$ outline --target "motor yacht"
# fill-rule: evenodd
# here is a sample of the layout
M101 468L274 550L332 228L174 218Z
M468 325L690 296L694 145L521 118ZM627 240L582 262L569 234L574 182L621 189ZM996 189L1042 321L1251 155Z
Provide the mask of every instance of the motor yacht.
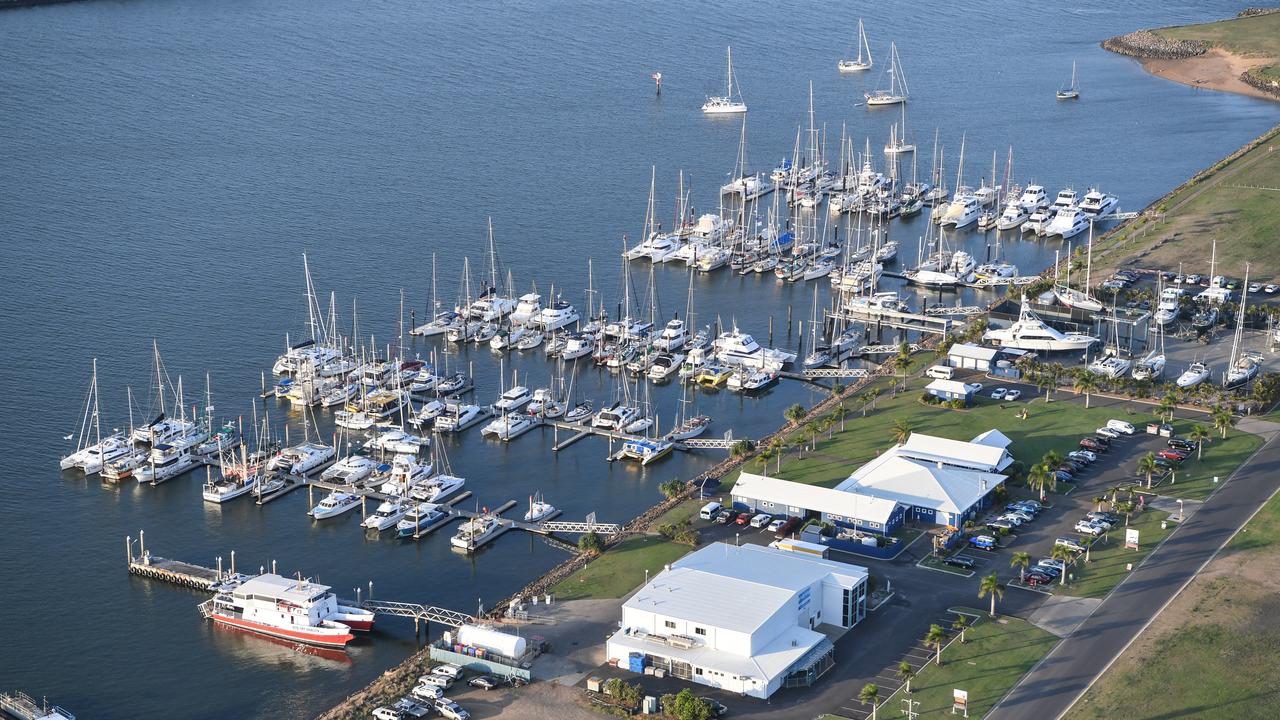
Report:
M446 408L435 420L435 430L441 432L461 432L469 428L486 417L485 412L477 405L452 400L446 402Z
M348 455L335 463L324 471L320 477L322 481L345 485L354 485L363 481L371 476L377 466L374 461L363 455Z
M147 459L142 465L133 471L133 476L139 482L157 484L166 481L195 468L197 464L196 459L190 448L161 443L153 446Z
M380 532L396 527L404 517L408 508L401 500L388 500L381 503L376 510L362 521L362 527Z
M1005 204L1000 215L996 218L995 227L999 230L1008 230L1020 227L1030 218L1030 211L1017 199L1011 196Z
M338 516L359 506L362 496L352 493L334 491L321 500L309 513L315 520L324 519Z
M677 318L669 320L658 336L653 342L653 346L660 351L671 352L681 349L689 340L688 328L683 320Z
M1044 229L1042 235L1051 236L1061 235L1063 239L1068 239L1088 229L1092 218L1077 207L1070 207L1059 211Z
M512 326L528 326L542 312L541 295L531 292L520 297L514 309L510 314L508 319Z
M104 482L117 483L132 477L134 472L146 462L149 456L149 451L141 449L130 449L127 453L106 462L101 471L101 476Z
M973 272L974 277L979 280L994 281L1007 281L1018 276L1018 266L1008 263L989 263L978 266Z
M680 353L668 353L664 352L655 356L646 373L647 377L654 382L663 382L679 371L685 355Z
M536 523L544 520L549 519L557 513L557 509L552 505L545 502L540 496L530 497L530 508L523 516L524 521L530 523Z
M445 403L438 399L433 399L424 403L421 407L409 420L409 424L418 429L424 431L432 429L435 420L445 409Z
M256 473L241 473L233 475L225 473L216 481L209 479L202 488L202 497L204 501L219 504L253 491L257 488L260 476Z
M182 437L198 432L197 424L186 420L170 418L161 413L155 420L148 424L134 429L131 439L134 443L149 445L154 445L160 443L169 443Z
M1029 184L1022 192L1017 201L1029 214L1039 209L1045 208L1050 204L1044 187L1036 184Z
M730 375L726 382L726 386L729 390L737 392L755 392L766 388L776 382L778 378L778 372L751 368L742 365Z
M547 332L552 332L579 322L580 316L575 307L569 302L557 299L547 307L543 308L533 325Z
M366 444L366 448L375 452L415 454L420 452L429 445L429 439L393 427L380 433Z
M450 517L449 513L438 504L427 502L420 502L413 505L396 525L396 533L399 538L409 538L422 533L427 532L441 524Z
M940 224L946 226L953 226L958 229L966 227L976 222L981 214L982 206L978 197L969 193L957 194L941 217Z
M591 425L594 427L614 431L621 431L626 427L640 419L642 415L640 408L620 402L616 402L604 408L593 416Z
M1154 350L1144 358L1133 366L1131 373L1134 380L1154 380L1160 378L1163 374L1166 363L1166 359L1164 355Z
M1177 378L1176 383L1177 386L1184 389L1193 387L1202 383L1208 379L1210 375L1210 371L1207 365L1202 362L1197 361L1191 363L1185 371Z
M1096 219L1103 218L1115 212L1119 201L1115 196L1103 193L1095 188L1090 188L1079 204L1079 209L1086 214Z
M709 246L704 249L702 253L697 256L694 265L699 272L708 273L725 266L731 258L732 253L729 248L721 246Z
M502 532L504 528L496 516L486 514L471 519L463 523L450 541L452 547L470 552L479 548Z
M436 391L440 396L447 396L454 395L471 390L474 386L472 378L466 374L461 372L457 372L445 377L443 377L437 382Z
M1043 235L1049 224L1052 221L1054 213L1049 208L1045 207L1032 211L1027 220L1020 227L1021 233L1028 233L1038 235Z
M571 335L566 339L564 347L561 353L561 357L567 361L572 361L591 354L595 344L595 338L589 334L581 333L576 333Z
M1049 208L1055 215L1063 210L1076 207L1077 203L1077 193L1072 189L1068 188L1060 191Z
M1117 379L1122 377L1129 372L1133 363L1128 359L1113 355L1105 355L1096 359L1087 366L1088 371L1112 379Z
M420 483L410 491L410 496L419 501L432 503L439 502L462 489L466 482L464 478L446 474L440 474L432 477L424 482Z
M319 345L313 339L291 346L283 355L279 356L273 365L273 373L277 375L286 375L295 373L305 367L316 368L323 368L342 358L342 353L335 348Z
M1043 322L1030 308L1024 298L1021 308L1019 319L1007 329L990 329L983 334L983 341L1005 347L1026 350L1055 351L1083 351L1099 342L1098 338L1080 333L1070 332L1064 333Z
M945 252L939 253L915 270L906 272L904 276L909 282L931 287L951 287L971 281L977 264L970 254L962 250L956 250L948 256Z
M503 393L495 403L493 407L497 412L510 412L518 410L529 403L532 399L531 391L527 387L521 386L514 386Z
M334 459L335 451L334 447L316 442L306 442L286 448L268 463L267 471L278 471L293 475L306 475L327 465Z
M734 373L734 368L723 365L709 363L701 368L692 378L692 381L701 386L711 388L724 386Z
M484 427L481 432L482 436L493 436L504 441L509 441L536 427L539 423L537 418L526 413L512 411L500 415Z
M757 343L751 335L740 331L736 326L730 331L721 333L712 344L714 356L721 362L731 365L748 365L754 367L779 369L796 359L796 354L774 349L764 348Z

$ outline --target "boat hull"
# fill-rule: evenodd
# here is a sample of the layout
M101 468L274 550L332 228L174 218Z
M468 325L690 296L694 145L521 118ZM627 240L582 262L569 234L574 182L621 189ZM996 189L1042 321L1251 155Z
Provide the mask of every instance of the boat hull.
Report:
M215 613L211 617L215 622L259 634L323 647L343 648L355 637L349 632L342 634L312 632L280 628L226 615Z

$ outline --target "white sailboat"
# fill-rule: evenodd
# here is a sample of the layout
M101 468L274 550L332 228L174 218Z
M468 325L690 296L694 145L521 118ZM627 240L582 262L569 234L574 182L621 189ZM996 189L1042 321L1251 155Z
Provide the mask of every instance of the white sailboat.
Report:
M895 43L891 43L889 75L890 75L890 85L888 89L878 89L873 92L864 93L865 101L868 106L880 106L904 103L908 100L909 92L905 76L902 72Z
M838 61L837 70L842 73L852 73L864 71L872 68L874 64L861 17L858 22L857 57L853 59L842 59Z
M1244 321L1246 315L1249 277L1249 264L1246 268L1240 305L1237 311L1237 320L1230 361L1223 377L1223 386L1228 389L1233 389L1243 387L1259 373L1261 366L1260 360L1254 356L1242 352L1243 331Z
M87 476L100 472L107 463L127 455L130 451L129 443L123 433L117 432L106 438L102 438L101 434L96 362L94 357L92 375L75 451L59 460L62 471L79 467Z
M1056 92L1056 98L1060 100L1074 99L1078 99L1080 95L1077 83L1076 70L1076 64L1073 60L1071 78L1069 87L1061 88Z
M916 149L915 145L906 141L906 117L905 102L902 105L902 115L900 124L895 123L891 128L891 136L889 141L884 148L885 155L896 155L910 153L914 153Z
M1061 285L1055 284L1053 288L1053 292L1058 301L1065 306L1092 312L1099 312L1103 310L1103 304L1088 293L1091 277L1092 241L1092 223L1090 223L1087 251L1086 274L1083 290L1078 290L1070 287L1070 251L1068 250L1067 274L1065 283Z
M756 199L773 191L774 187L768 179L759 174L749 175L747 171L746 148L746 118L744 117L741 125L740 138L736 163L732 178L729 182L721 187L721 195L739 195L744 203Z
M737 85L733 75L731 46L727 50L727 73L726 94L722 96L710 96L701 107L703 114L732 114L743 113L747 111L747 107L741 96L740 89Z

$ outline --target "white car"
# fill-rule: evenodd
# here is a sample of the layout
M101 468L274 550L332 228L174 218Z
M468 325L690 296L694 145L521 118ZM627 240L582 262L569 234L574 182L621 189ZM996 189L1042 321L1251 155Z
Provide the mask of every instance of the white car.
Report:
M995 389L991 391L990 397L995 400L999 400L1004 399L1007 395L1008 389L1001 387Z
M1077 532L1095 537L1101 536L1106 530L1099 524L1086 520L1081 520L1075 524L1074 529Z
M1114 419L1110 419L1107 423L1107 427L1120 433L1127 435L1133 435L1136 431L1135 427L1130 423L1122 420Z
M1086 450L1078 450L1068 453L1068 459L1082 460L1087 463L1091 463L1097 461L1097 456L1094 452Z
M776 532L780 530L786 523L786 519L781 518L773 520L768 526L767 529L770 532Z
M1022 517L1013 513L1005 513L998 517L997 520L1006 522L1015 527L1020 527L1024 522Z
M1011 516L1016 517L1024 523L1031 522L1034 518L1034 514L1027 510L1016 508L1011 508L1006 510L1004 517Z
M372 717L376 720L402 720L402 714L395 710L385 707L379 707L372 711Z
M428 683L421 683L412 689L411 694L415 697L425 700L435 700L444 697L444 689L440 686Z
M462 668L456 665L450 664L442 664L432 669L432 674L435 675L447 677L455 680L461 677L462 673Z
M754 528L764 528L770 523L772 519L771 515L764 513L760 513L752 518L749 525Z
M469 720L470 716L469 713L455 702L447 698L443 698L436 701L435 708L442 716L451 720Z
M975 393L975 394L979 392L983 389L983 383L970 383L966 385L970 392Z
M1042 559L1037 564L1037 566L1053 568L1061 572L1065 572L1066 566L1061 560L1051 559Z
M1273 294L1279 290L1280 290L1280 287L1275 284L1268 284L1264 286L1263 291L1268 294Z
M1120 437L1120 432L1119 432L1108 427L1100 427L1095 430L1095 434L1107 438L1115 439Z
M1005 398L1006 400L1013 401L1019 399L1021 395L1021 391L1017 389L1011 389L1006 393Z
M1061 546L1076 552L1083 552L1085 548L1084 544L1077 539L1066 537L1060 537L1055 540L1055 546Z

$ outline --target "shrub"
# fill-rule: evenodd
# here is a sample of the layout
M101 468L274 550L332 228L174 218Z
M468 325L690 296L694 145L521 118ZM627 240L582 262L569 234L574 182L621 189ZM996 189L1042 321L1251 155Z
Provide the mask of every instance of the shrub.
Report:
M604 541L597 532L592 531L584 534L578 539L578 547L580 551L587 553L598 553L603 551L604 547Z

